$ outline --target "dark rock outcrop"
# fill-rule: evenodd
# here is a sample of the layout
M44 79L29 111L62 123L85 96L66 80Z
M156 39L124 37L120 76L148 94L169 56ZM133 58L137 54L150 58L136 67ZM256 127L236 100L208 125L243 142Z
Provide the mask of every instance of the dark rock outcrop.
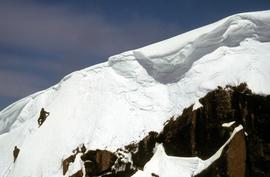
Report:
M63 175L65 175L69 168L69 165L75 161L76 156L80 153L85 153L86 149L84 145L84 144L78 147L74 150L73 151L72 150L73 154L66 158L62 161L62 165Z
M133 175L136 171L128 168L126 170L117 172L113 171L111 172L113 173L109 173L107 174L101 175L101 177L129 177Z
M81 158L84 162L85 167L86 171L86 175L91 176L97 176L107 172L110 171L116 159L116 155L113 153L109 151L105 150L98 150L92 151L94 150L88 150L90 151L86 151L81 157Z
M224 149L220 158L213 163L210 167L199 174L195 176L198 177L245 177L246 175L246 143L245 138L246 138L243 130L237 132L230 142Z
M227 168L227 172L228 176L233 177L245 177L246 163L245 165L246 159L246 144L244 131L240 131L234 136L228 147L228 149L225 153Z
M62 167L63 171L63 175L65 175L68 170L70 163L73 163L76 157L76 155L74 154L72 155L71 155L65 159L64 159L62 163L63 169Z
M13 152L13 162L15 163L16 160L19 154L20 150L17 146L15 146Z
M231 110L229 93L222 89L218 89L214 91L209 93L205 97L199 100L204 106L192 112L192 106L188 108L183 111L182 115L175 120L171 119L165 127L162 133L163 141L164 146L167 154L175 156L184 156L189 157L194 156L198 156L203 159L207 159L219 149L226 141L229 137L231 129L226 129L222 127L222 123L226 122L231 121L230 117L232 110Z
M149 132L149 134L142 140L138 143L137 144L133 144L126 146L126 149L130 152L132 153L132 157L133 163L134 166L140 169L142 169L146 163L150 160L153 155L153 150L157 141L158 133L156 132Z

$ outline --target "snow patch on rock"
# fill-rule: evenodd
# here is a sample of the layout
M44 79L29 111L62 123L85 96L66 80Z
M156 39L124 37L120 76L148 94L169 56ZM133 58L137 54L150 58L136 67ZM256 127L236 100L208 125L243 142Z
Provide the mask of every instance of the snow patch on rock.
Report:
M215 161L221 156L222 152L225 147L232 139L236 133L243 129L243 128L240 124L239 126L235 128L230 137L215 154L208 159L207 160L203 160L197 157L184 157L168 156L166 153L162 144L158 145L157 149L154 155L149 162L147 162L142 172L141 170L140 170L133 175L132 177L149 177L153 176L152 174L158 175L160 177L191 177L198 174L207 168Z

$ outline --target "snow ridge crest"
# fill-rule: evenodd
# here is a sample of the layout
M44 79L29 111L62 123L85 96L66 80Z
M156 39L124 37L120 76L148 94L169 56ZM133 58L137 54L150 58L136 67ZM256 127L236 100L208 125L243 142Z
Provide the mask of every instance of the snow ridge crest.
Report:
M138 68L138 63L142 66L146 72L158 82L165 84L179 81L191 67L193 63L209 53L211 53L221 47L237 47L242 42L249 38L261 42L270 42L270 36L268 32L270 29L270 18L269 11L262 11L264 12L243 13L234 15L221 20L217 22L200 28L163 41L141 48L110 57L109 60L109 64L122 75L131 77L129 73L133 73L134 68Z

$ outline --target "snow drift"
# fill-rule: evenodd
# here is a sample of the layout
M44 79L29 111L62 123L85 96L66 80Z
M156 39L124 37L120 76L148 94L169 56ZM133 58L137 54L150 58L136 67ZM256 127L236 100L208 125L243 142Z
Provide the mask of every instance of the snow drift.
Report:
M161 131L164 122L174 115L179 115L184 108L194 103L201 97L218 86L235 85L246 82L250 88L257 93L270 94L270 52L270 10L261 12L245 13L228 17L217 22L158 43L110 57L107 62L72 73L64 78L57 84L45 90L29 96L11 105L0 112L0 177L57 177L62 176L61 165L63 158L79 145L84 144L89 149L107 149L111 151L144 137L150 131ZM37 120L41 107L51 113L44 124L38 129ZM17 160L14 164L12 154L14 146L18 146L21 150Z

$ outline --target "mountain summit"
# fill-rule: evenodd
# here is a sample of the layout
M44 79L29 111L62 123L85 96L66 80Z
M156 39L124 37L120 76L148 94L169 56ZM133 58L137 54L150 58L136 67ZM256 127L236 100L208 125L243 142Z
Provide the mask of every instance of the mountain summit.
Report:
M150 134L148 132L166 133L164 126L171 118L177 118L182 114L184 109L194 104L193 109L199 109L202 105L198 100L211 91L215 90L218 86L225 88L226 85L237 86L242 83L246 83L253 93L263 95L270 94L270 11L236 14L214 23L145 47L129 51L110 57L108 61L70 74L62 79L58 84L20 100L9 106L0 112L0 177L56 177L77 175L91 176L86 164L97 163L101 161L103 165L95 168L105 173L100 174L92 172L94 177L110 173L104 166L112 168L111 163L101 159L118 159L121 154L118 150L138 143ZM203 160L197 157L186 159L182 157L177 157L177 153L169 155L165 154L166 146L166 140L160 140L164 145L164 147L155 140L156 146L153 150L154 155L148 163L140 169L132 166L133 162L129 152L123 151L122 155L135 172L128 175L133 176L187 177L198 174L218 159L225 146L233 139L233 135L242 130L244 125L238 125L231 132L228 141L224 141L215 153L220 153ZM51 113L39 128L38 121L39 115L42 108ZM82 155L88 160L86 149L90 158L90 152L94 152L96 160L83 161L78 157ZM14 147L18 148L17 159L13 157ZM73 161L65 164L67 157L74 157ZM157 174L155 168L162 168L163 174ZM116 172L122 169L116 167L115 160L113 162ZM64 166L68 167L63 173ZM78 146L76 153L72 154ZM179 170L174 173L175 168Z

